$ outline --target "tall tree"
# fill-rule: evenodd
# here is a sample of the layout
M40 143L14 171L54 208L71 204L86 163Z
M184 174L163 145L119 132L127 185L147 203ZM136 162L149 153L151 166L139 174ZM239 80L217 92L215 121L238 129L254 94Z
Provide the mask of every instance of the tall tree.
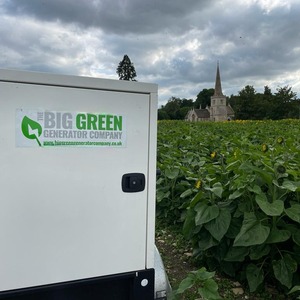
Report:
M194 103L192 99L180 98L175 97L171 97L165 105L161 107L158 111L158 118L159 120L166 119L174 119L172 120L178 119L176 120L184 119L187 113L194 105Z
M247 85L240 91L239 90L238 100L236 104L236 107L234 107L236 119L255 119L255 111L256 107L255 106L256 92L253 86Z
M135 78L137 75L133 64L128 56L129 55L124 55L123 59L119 64L116 71L119 77L119 80L136 81Z
M272 96L272 92L270 88L266 85L265 87L264 85L264 95L267 96Z
M198 93L195 103L197 109L198 108L205 109L206 107L211 105L211 95L212 97L214 93L214 89L212 88L208 89L204 89Z
M281 119L293 117L294 111L294 105L296 98L297 100L297 95L296 93L292 91L292 88L288 86L283 86L285 87L278 87L276 92L273 98L272 105L272 119ZM297 116L298 114L298 110L296 115Z
M169 115L170 119L179 119L179 111L181 102L181 98L171 97L166 104L164 108L164 109L168 115Z

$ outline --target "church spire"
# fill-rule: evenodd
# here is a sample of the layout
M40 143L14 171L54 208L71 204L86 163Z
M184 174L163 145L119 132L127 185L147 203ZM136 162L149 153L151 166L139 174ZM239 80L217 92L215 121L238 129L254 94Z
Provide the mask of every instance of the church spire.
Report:
M219 67L219 60L217 63L217 69L216 78L215 87L214 96L223 96L221 84L221 81Z

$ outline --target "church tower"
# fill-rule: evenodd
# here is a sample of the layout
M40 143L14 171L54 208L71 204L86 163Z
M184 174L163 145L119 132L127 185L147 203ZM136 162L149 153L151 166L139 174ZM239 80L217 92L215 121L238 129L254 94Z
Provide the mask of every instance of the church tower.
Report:
M198 121L228 121L234 118L234 112L230 104L226 105L226 97L222 92L220 72L219 67L219 61L217 64L217 70L216 77L214 94L211 98L211 103L210 107L206 107L205 109L201 109L201 107L198 109L192 109L186 114L185 120L193 122Z
M219 61L217 64L217 69L215 85L215 89L214 94L211 98L210 115L211 122L212 121L223 121L228 120L226 102L226 96L224 96L222 92L221 81L219 66Z

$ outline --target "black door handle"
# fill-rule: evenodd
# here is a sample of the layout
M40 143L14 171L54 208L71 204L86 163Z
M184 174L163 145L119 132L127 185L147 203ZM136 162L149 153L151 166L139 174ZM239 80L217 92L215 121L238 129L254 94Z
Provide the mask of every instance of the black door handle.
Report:
M124 174L122 177L122 191L128 193L139 192L144 190L145 188L145 175L141 173L127 173L129 174Z

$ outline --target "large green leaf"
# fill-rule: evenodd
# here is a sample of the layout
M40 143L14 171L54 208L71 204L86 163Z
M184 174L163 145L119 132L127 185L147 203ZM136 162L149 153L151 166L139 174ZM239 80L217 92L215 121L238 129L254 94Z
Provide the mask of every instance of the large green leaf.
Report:
M202 298L206 300L213 300L222 299L219 294L218 291L218 286L216 282L212 279L208 279L203 283L202 287L198 289L198 291Z
M213 278L215 276L215 272L211 272L207 271L205 267L201 267L200 269L196 271L193 271L191 272L195 274L198 281L204 281L208 279Z
M264 213L269 216L279 216L283 213L284 207L284 202L280 200L275 200L274 202L270 203L267 198L265 194L262 193L257 195L256 196L255 198L256 202Z
M228 209L220 209L219 214L216 218L205 224L205 227L216 240L220 241L226 233L229 227L231 220L231 215Z
M239 169L244 171L248 173L251 171L261 176L261 177L267 184L271 184L273 179L273 175L272 175L268 172L265 170L255 166L254 167L251 163L247 162L243 162L239 168Z
M193 195L193 189L188 189L184 191L180 196L180 198L185 198L191 195L192 193Z
M300 204L294 204L289 208L285 209L285 212L289 218L296 222L300 223Z
M259 245L251 247L250 251L250 255L251 260L258 260L263 257L269 254L269 253L271 249L270 245L262 244L263 245Z
M212 220L218 217L219 213L219 209L217 205L208 205L205 203L199 203L195 206L195 210L197 213L195 219L195 224L197 225L201 225L207 223Z
M280 230L275 227L271 229L271 231L269 236L266 241L266 243L270 243L268 244L274 243L278 243L286 241L291 237L291 232L288 230Z
M277 280L282 284L288 288L291 288L292 286L293 274L296 272L297 268L297 262L294 260L292 258L289 254L285 254L281 260L275 261L272 262L274 274Z
M281 187L293 192L295 192L299 187L299 183L297 182L292 181L288 180L284 180L281 186Z
M293 294L291 293L299 292L300 290L300 286L298 285L296 286L295 286L290 290L288 294Z
M236 237L234 241L234 246L249 246L263 244L266 240L270 232L270 228L268 226L262 225L262 223L258 220L257 219L254 213L245 213L244 220L241 229L239 233Z
M183 227L183 233L186 238L191 238L193 236L193 232L195 227L195 218L196 212L192 209L188 209L187 212L185 220Z
M248 283L250 290L250 292L252 292L256 291L260 284L261 285L263 283L264 279L264 274L262 269L253 264L249 264L246 269L246 275Z
M292 237L294 242L299 246L300 246L300 232L298 229L297 231L293 233Z
M256 185L252 186L254 187L248 186L248 190L251 192L255 193L256 194L261 194L262 192L260 186Z
M177 176L178 178L179 173L179 169L177 168L169 168L165 170L165 176L170 179L172 180L176 178Z
M231 247L227 253L225 259L224 259L225 261L238 262L242 262L246 259L245 258L249 253L249 248L247 247Z
M239 198L242 194L243 196L244 191L240 190L237 190L233 192L233 193L229 195L229 200L233 200Z
M170 191L165 192L161 190L158 190L156 194L156 198L157 202L159 202L163 200L164 198L168 198L170 195Z
M210 233L203 228L198 234L199 240L198 239L198 244L199 250L204 251L212 247L217 245L218 243L218 241L217 241L212 237Z
M251 201L240 201L242 202L238 203L238 209L235 214L236 217L238 217L238 215L240 212L243 217L244 213L248 213L253 211L253 203L252 205Z
M192 208L196 206L196 205L200 200L203 194L202 190L201 192L200 190L194 197L191 201L190 203L190 207Z
M239 160L235 160L235 161L231 163L226 166L226 170L234 170L240 165L240 161Z
M225 236L231 239L234 239L238 234L240 230L242 225L242 221L241 218L237 218L233 217L231 218L231 222L228 230L225 235L227 235Z
M178 289L176 290L176 294L181 294L185 292L186 290L191 288L195 284L196 276L194 274L190 273L187 277L183 279L179 285Z
M218 197L220 198L222 197L223 189L222 184L219 182L218 182L214 184L212 188L207 188L207 190L209 190Z

